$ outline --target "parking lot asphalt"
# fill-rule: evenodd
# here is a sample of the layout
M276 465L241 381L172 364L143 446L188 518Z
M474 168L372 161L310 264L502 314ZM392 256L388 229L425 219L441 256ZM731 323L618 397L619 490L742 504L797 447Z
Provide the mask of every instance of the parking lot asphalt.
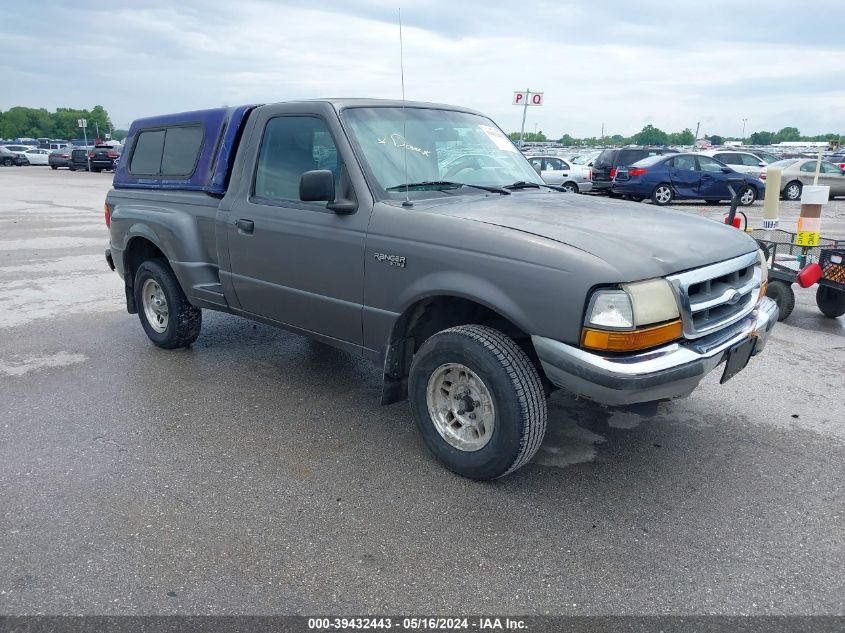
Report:
M794 315L776 327L765 352L725 386L714 372L689 399L633 410L616 410L579 402L560 392L551 397L548 435L532 464L493 484L469 481L447 472L427 453L405 403L379 407L379 371L359 358L261 324L205 311L202 335L192 349L170 352L153 347L124 305L122 283L102 259L108 238L101 207L112 176L29 167L0 169L0 614L266 614L385 613L408 614L845 614L845 388L845 318L826 319L816 310L813 291L799 291ZM845 200L829 204L823 219L823 233L845 238ZM718 217L728 208L689 203L675 209ZM784 205L784 229L793 226L798 205ZM760 202L751 208L752 225L763 210Z

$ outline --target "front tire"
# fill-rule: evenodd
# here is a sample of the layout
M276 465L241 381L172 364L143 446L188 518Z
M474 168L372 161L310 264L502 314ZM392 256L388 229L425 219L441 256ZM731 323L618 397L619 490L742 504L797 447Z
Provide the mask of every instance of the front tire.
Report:
M5 166L11 166L13 165L13 161L12 159L7 157L8 158L4 158L2 163L4 167Z
M156 259L143 262L138 268L135 278L133 291L140 321L147 335L154 344L166 350L190 346L199 336L202 320L202 311L189 303L174 273L165 260Z
M540 376L526 353L508 336L490 327L475 325L464 325L441 331L428 339L415 354L409 375L409 397L413 416L428 448L452 471L471 479L488 480L504 476L522 467L534 456L543 441L547 419L547 405Z
M793 310L795 305L795 295L790 284L780 280L771 280L766 291L766 296L771 299L777 304L779 311L779 321L783 321L789 317Z
M757 191L755 187L750 186L746 186L740 193L740 197L739 201L740 205L745 206L749 206L755 202L757 198Z
M653 203L659 206L665 206L671 203L674 197L671 185L667 183L660 183L654 190L651 197Z
M790 201L796 201L800 199L802 191L802 184L799 180L790 182L784 187L783 194L784 199Z
M816 299L817 305L820 311L826 316L832 318L836 318L845 314L845 292L826 286L820 286L817 288Z

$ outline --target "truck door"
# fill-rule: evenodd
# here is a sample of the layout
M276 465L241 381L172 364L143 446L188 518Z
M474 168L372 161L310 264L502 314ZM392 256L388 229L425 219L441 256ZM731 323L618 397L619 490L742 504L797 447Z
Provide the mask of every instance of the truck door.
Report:
M334 173L337 197L354 198L347 165L352 159L345 137L340 152L337 140L341 133L335 119L335 133L327 120L334 112L320 115L303 112L302 104L260 110L250 141L250 157L238 156L241 183L230 205L227 221L229 263L232 287L243 311L354 345L361 345L365 236L372 205L360 205L355 213L339 214L327 209L325 202L302 202L299 198L299 182L303 172L326 168Z
M672 184L679 196L688 197L697 197L700 181L701 174L696 169L695 157L687 155L680 155L667 160L670 178Z

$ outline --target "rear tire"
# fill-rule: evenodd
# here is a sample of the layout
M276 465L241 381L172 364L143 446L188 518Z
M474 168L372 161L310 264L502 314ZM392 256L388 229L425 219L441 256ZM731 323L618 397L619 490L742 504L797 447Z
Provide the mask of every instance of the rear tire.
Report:
M426 340L414 356L409 375L409 396L412 413L428 449L452 471L471 479L488 480L504 476L522 467L534 456L543 441L547 418L547 404L540 376L528 356L511 338L493 328L476 325L464 325L441 331Z
M58 168L58 166L54 165L52 165L50 166L52 170L57 170Z
M11 158L7 157L8 158L4 158L2 163L4 167L5 166L11 166L13 165L13 161Z
M671 185L667 183L661 183L653 190L651 197L653 203L659 206L665 206L671 203L674 197Z
M791 181L784 187L783 192L783 199L790 201L795 201L800 200L803 186L800 181Z
M579 193L579 189L576 183L572 182L565 182L561 187L564 192L571 193Z
M826 316L832 318L836 318L845 314L845 292L826 286L820 286L817 288L816 299L817 305L820 311Z
M789 317L793 310L795 305L795 295L790 284L780 280L770 280L766 293L766 296L771 299L777 304L779 311L779 321L783 321Z
M139 266L135 277L133 290L139 317L143 328L152 342L159 347L166 349L186 347L192 344L199 336L202 320L202 311L189 303L174 273L165 260L161 259L146 260Z

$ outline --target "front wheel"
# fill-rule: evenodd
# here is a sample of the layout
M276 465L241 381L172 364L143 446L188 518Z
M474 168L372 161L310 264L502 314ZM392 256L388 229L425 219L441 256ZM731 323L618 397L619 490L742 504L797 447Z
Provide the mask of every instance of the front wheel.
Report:
M141 323L147 335L154 344L165 349L171 349L189 346L196 340L200 332L202 320L202 313L200 309L190 304L173 272L165 260L158 259L144 261L138 268L134 282L135 301Z
M413 416L428 448L452 471L472 479L489 480L509 474L526 464L535 454L543 441L547 418L547 406L540 376L526 353L508 336L493 328L476 325L464 325L441 331L428 339L414 356L409 375L409 397Z
M802 191L802 183L799 181L792 181L786 185L783 191L783 196L786 200L791 201L796 201L800 199Z
M820 286L817 288L816 299L817 305L820 311L826 316L832 318L836 318L845 314L845 292L826 286Z
M670 204L674 196L671 186L666 183L662 183L655 188L652 194L651 198L654 203L659 206L664 206Z
M11 166L13 165L13 161L11 158L7 157L5 158L4 158L2 162L3 166Z
M749 206L755 202L757 198L757 189L751 186L746 186L740 193L739 203L743 206Z

